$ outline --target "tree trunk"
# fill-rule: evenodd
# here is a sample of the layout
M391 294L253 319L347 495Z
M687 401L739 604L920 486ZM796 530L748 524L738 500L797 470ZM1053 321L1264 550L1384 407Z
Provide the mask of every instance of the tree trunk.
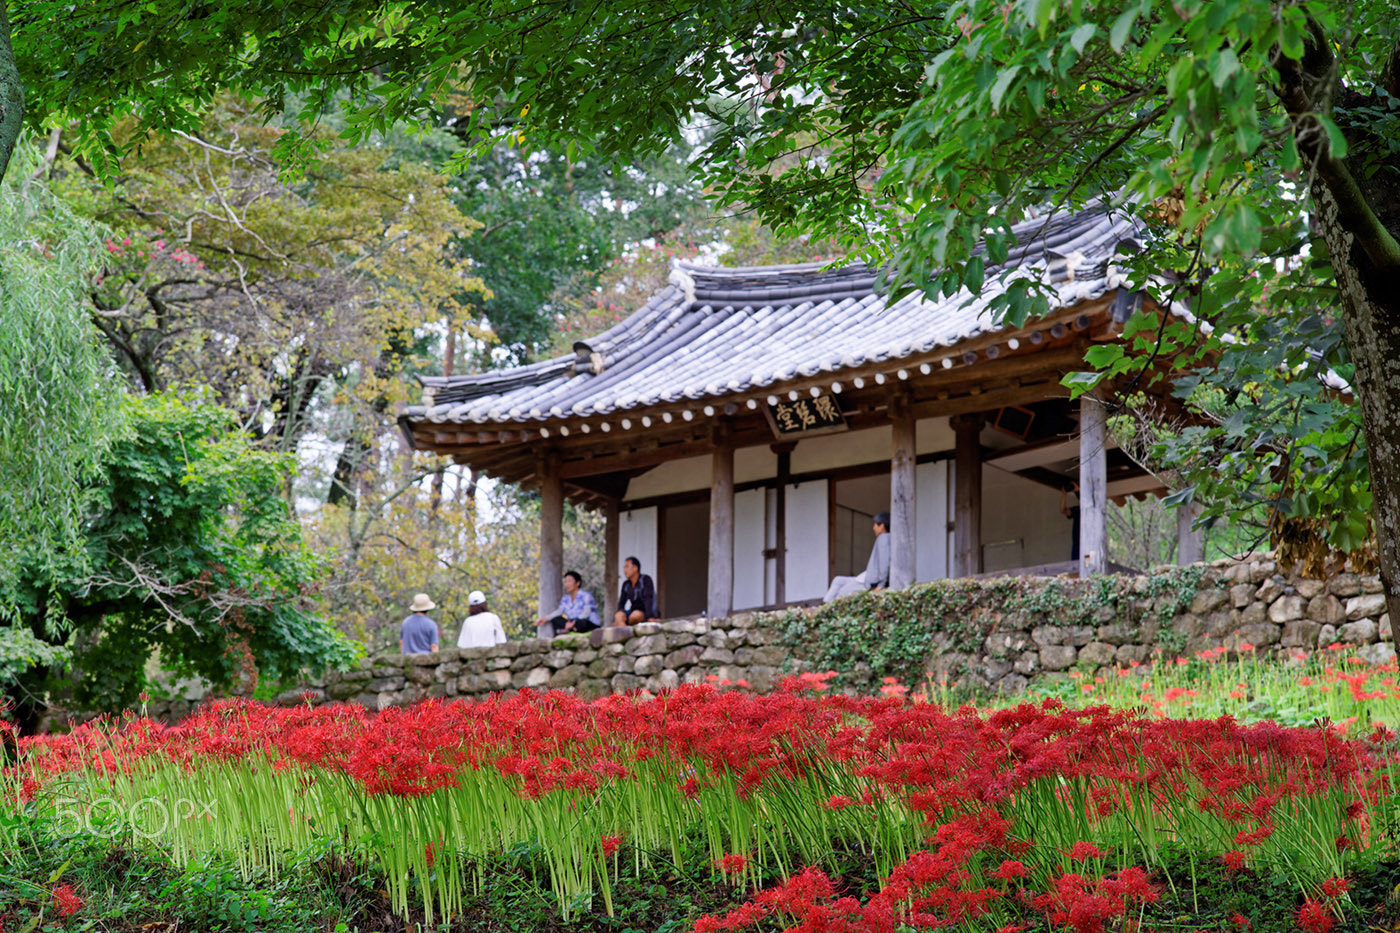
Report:
M1320 231L1328 246L1343 306L1347 342L1355 369L1352 388L1361 407L1373 497L1373 520L1388 608L1392 619L1400 619L1400 468L1400 270L1379 266L1371 260L1359 236L1348 228L1336 195L1321 179L1313 186Z
M23 86L18 71L10 36L11 32L7 2L0 0L0 180L5 176L23 126L24 106Z

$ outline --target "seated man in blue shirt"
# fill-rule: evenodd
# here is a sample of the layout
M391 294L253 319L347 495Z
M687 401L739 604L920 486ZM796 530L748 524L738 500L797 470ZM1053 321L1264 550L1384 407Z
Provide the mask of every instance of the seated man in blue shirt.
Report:
M873 531L875 539L866 569L859 575L854 577L836 576L822 602L828 602L863 591L885 589L889 584L890 562L889 512L882 511L873 516Z
M650 576L642 574L638 558L630 555L624 562L623 572L624 579L621 585L618 608L613 621L613 625L634 625L641 622L658 618L656 595L654 584Z
M553 617L549 619L538 619L537 630L550 625L553 636L568 632L587 632L599 627L596 603L590 592L581 589L582 577L576 571L570 570L564 576L563 583L564 593ZM539 636L543 638L545 633L541 631Z
M426 593L420 593L415 596L410 608L410 614L401 624L400 651L404 654L418 654L438 651L440 642L439 629L435 621L425 614L436 607Z

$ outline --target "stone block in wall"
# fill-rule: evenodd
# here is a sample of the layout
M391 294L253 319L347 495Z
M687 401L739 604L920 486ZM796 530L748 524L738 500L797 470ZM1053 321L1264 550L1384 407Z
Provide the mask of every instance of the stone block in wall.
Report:
M1096 638L1096 627L1091 625L1076 625L1068 627L1068 634L1066 643L1071 644L1077 647L1082 647L1088 644Z
M984 660L982 663L982 670L986 678L991 682L996 682L1009 673L1013 671L1014 666L1010 661L1004 660Z
M731 628L748 629L754 626L756 619L753 613L735 613L726 620L726 624Z
M1192 600L1189 610L1192 614L1205 615L1215 612L1227 606L1230 600L1230 594L1225 590L1218 587L1210 586L1198 591Z
M727 634L722 630L716 629L708 632L698 637L697 642L704 647L725 648L729 647Z
M1097 640L1115 646L1119 646L1130 643L1136 638L1137 632L1136 627L1126 623L1115 623L1107 625L1100 626L1096 634Z
M705 649L697 644L692 644L673 651L664 656L663 664L666 668L679 669L691 667L698 663Z
M1034 626L1030 614L1015 612L1003 614L997 626L1002 630L1028 631Z
M1128 666L1135 662L1142 663L1150 657L1152 649L1145 645L1132 644L1119 647L1115 654L1115 662L1122 666Z
M370 668L369 672L373 678L378 679L400 676L404 673L404 669L401 667L380 664Z
M648 636L660 634L663 630L660 622L641 622L633 626L634 634L638 636Z
M1250 578L1252 582L1262 584L1265 580L1274 576L1277 572L1277 565L1275 561L1271 560L1263 560L1250 563Z
M645 689L655 692L674 689L680 685L680 678L675 670L663 670L647 678Z
M1328 579L1327 591L1336 596L1346 598L1358 595L1362 592L1361 579L1359 575L1354 573L1338 573Z
M1205 627L1205 634L1214 638L1223 638L1232 632L1242 623L1241 614L1238 610L1213 612L1204 619Z
M1007 631L998 631L988 635L984 641L984 652L994 658L1004 658L1008 656L1025 650L1031 646L1031 639L1023 632Z
M1199 637L1205 633L1205 623L1201 617L1188 613L1183 613L1173 618L1172 629L1177 635L1187 638Z
M1268 610L1268 618L1272 623L1280 624L1304 618L1306 613L1306 604L1302 597L1283 595L1273 601Z
M489 645L487 646L476 646L463 649L459 649L459 656L461 660L470 661L478 660L497 655L497 645Z
M361 692L362 684L354 682L346 682L342 681L328 685L327 690L330 697L337 701L347 701Z
M1252 645L1256 649L1280 643L1282 629L1280 625L1267 623L1262 624L1242 626L1232 635L1224 641L1224 645L1232 650L1239 650L1240 646L1245 644Z
M1307 600L1311 600L1325 593L1327 588L1325 581L1304 578L1294 581L1295 593Z
M641 678L629 673L619 673L612 677L610 683L613 692L619 693L639 689L645 684Z
M1337 642L1338 640L1338 630L1336 625L1323 625L1319 631L1317 645L1320 648L1325 648Z
M1391 621L1389 613L1384 613L1378 621L1378 635L1381 641L1388 642L1393 641L1393 634L1391 626Z
M463 665L461 661L451 661L439 665L433 669L433 681L437 683L453 682L461 671Z
M1265 603L1259 602L1252 602L1245 609L1241 610L1241 624L1259 624L1267 621L1268 615L1268 607Z
M422 686L426 686L434 682L434 675L436 668L432 667L415 665L407 669L405 679L409 682Z
M1054 646L1063 645L1067 642L1069 633L1067 629L1061 626L1039 625L1032 629L1031 637L1037 646Z
M512 662L510 666L510 670L517 672L530 669L541 666L543 662L543 654L532 653L530 654L522 654L516 657Z
M1242 610L1248 606L1254 599L1257 588L1253 584L1245 583L1240 583L1231 587L1229 591L1230 602L1233 608Z
M615 660L616 668L617 672L624 673L632 673L637 659L630 655L619 655Z
M700 663L716 663L723 664L732 663L736 660L734 652L724 648L705 648L700 657Z
M584 665L578 664L572 664L559 668L553 672L548 681L548 686L552 689L562 689L574 687L583 679L586 669Z
M969 655L959 652L945 652L933 659L929 672L935 682L954 681L960 676L969 660Z
M430 666L438 663L440 652L428 652L424 653L407 654L403 656L405 663L417 666Z
M635 675L645 677L659 673L665 666L661 655L648 655L636 659L633 669Z
M1286 647L1311 649L1316 647L1318 635L1323 627L1322 623L1308 619L1290 621L1284 624L1281 631L1281 644Z
M570 652L584 649L590 647L590 638L591 632L584 633L576 632L566 632L546 641L547 654L553 654L561 652Z
M543 662L545 666L555 670L565 667L574 662L574 652L567 650L557 650L550 652L544 656Z
M1068 669L1076 663L1077 651L1072 645L1047 645L1042 647L1038 653L1041 666L1048 671L1058 671Z
M1119 610L1116 606L1110 605L1105 605L1098 608L1093 614L1093 621L1099 624L1105 624L1115 621L1119 615Z
M591 648L574 652L573 659L573 663L584 664L590 663L599 657L599 652Z
M634 628L629 625L614 626L610 625L602 628L596 629L589 633L590 645L595 648L616 643L623 643L634 637Z
M626 654L626 649L625 644L619 643L614 643L602 646L597 649L600 657L618 657Z
M1096 668L1111 664L1116 660L1116 647L1105 642L1092 642L1080 649L1078 656L1078 663Z
M1323 624L1339 624L1345 620L1346 612L1343 604L1335 595L1325 594L1314 597L1309 601L1306 614L1308 619Z
M668 634L678 634L703 635L711 628L706 620L694 619L686 620L679 620L662 623L662 631Z
M609 677L618 672L618 661L616 657L601 657L587 664L586 671L589 678L604 678Z
M1361 578L1361 585L1362 593L1369 594L1384 593L1384 586L1377 575L1363 575Z
M517 688L542 688L548 685L551 675L551 670L541 667L535 667L530 669L517 671L511 676L511 686Z
M1284 595L1284 585L1277 579L1269 577L1260 584L1256 592L1255 599L1266 604L1271 604Z
M680 633L666 633L665 636L667 643L668 649L673 649L689 645L696 644L698 636L685 632Z
M511 683L511 676L508 670L497 670L483 674L481 680L486 689L491 690L502 690L508 688Z
M1396 652L1392 644L1384 643L1377 643L1358 648L1357 655L1369 663L1378 665L1388 663L1396 658Z
M378 711L378 694L374 693L365 692L355 695L350 701L352 704L360 706L372 712Z
M634 656L639 656L651 654L664 654L667 650L667 636L657 632L638 637L628 641L625 646L628 653ZM641 625L635 627L640 631Z
M455 695L455 682L449 683L433 683L428 685L425 690L426 697L432 699L446 699L449 695L449 687L452 687L450 694Z
M760 665L755 665L749 669L747 678L750 688L759 692L766 692L771 690L781 678L782 672L776 668Z
M406 678L399 676L383 677L371 681L363 686L366 692L370 692L379 693L387 691L396 691L402 689L406 682Z
M1372 619L1364 618L1357 620L1350 621L1339 627L1338 634L1340 640L1355 645L1369 644L1378 641L1378 623Z
M1350 621L1354 621L1364 618L1375 618L1386 611L1386 602L1383 593L1366 593L1348 599L1345 606L1346 618Z
M995 689L1000 693L1007 696L1022 695L1029 685L1028 679L1020 674L1013 672L1005 675L996 682Z
M501 657L487 659L484 666L488 670L509 670L513 663L513 659L508 657Z
M610 681L599 679L584 679L575 688L576 695L585 700L593 700L611 694L611 686Z
M514 658L520 654L525 644L530 643L537 645L544 645L547 641L533 638L519 641L509 641L495 646L489 656L493 657Z
M774 643L775 637L773 633L757 628L747 630L745 638L748 645L755 646L759 646Z
M736 660L742 664L755 664L778 667L782 665L789 657L788 651L785 647L777 645L770 645L756 648L749 648L739 649L736 653Z
M1039 668L1039 653L1034 651L1030 651L1022 654L1013 664L1013 670L1023 675L1030 675L1036 672Z
M735 629L726 631L726 636L729 646L735 648L749 644L749 630L741 630Z

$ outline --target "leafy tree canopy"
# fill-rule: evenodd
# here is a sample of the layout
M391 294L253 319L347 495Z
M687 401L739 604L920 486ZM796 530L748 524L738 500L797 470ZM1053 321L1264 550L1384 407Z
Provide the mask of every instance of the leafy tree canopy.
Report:
M26 561L26 569L0 580L0 597L18 610L12 625L47 645L70 645L81 673L74 697L85 709L118 709L134 703L145 684L145 662L157 651L164 669L179 676L202 677L221 687L262 676L276 681L302 670L350 660L352 650L312 608L311 600L323 572L320 559L306 547L283 494L291 466L288 457L254 449L228 411L192 398L161 394L126 400L131 433L111 446L103 460L104 478L93 486L82 551L63 554L48 566ZM43 671L31 669L7 685L31 716L42 705Z

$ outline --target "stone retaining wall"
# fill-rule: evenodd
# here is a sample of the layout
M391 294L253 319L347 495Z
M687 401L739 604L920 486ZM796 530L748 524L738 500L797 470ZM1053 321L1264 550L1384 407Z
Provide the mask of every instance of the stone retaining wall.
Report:
M1355 646L1366 659L1379 663L1394 658L1392 629L1378 577L1347 573L1322 581L1284 577L1270 559L1219 563L1202 568L1194 596L1154 594L1153 577L1135 578L1126 586L1124 600L1069 623L1047 611L1000 612L992 603L978 606L979 627L969 631L964 619L956 639L932 619L935 634L927 671L936 680L949 680L973 689L1018 693L1034 680L1062 676L1074 668L1087 673L1144 662L1156 653L1187 654L1214 647L1270 653L1309 651L1339 643ZM810 668L809 662L785 643L780 614L742 613L720 620L694 619L600 629L587 634L517 641L487 648L451 649L428 655L392 655L366 659L358 669L331 675L277 696L279 704L353 702L375 710L436 697L483 698L493 693L527 688L568 690L586 698L638 689L656 691L715 678L767 691L783 676ZM1089 594L1098 582L1052 578L1033 585ZM153 715L179 719L193 702L187 697L152 705ZM860 684L860 659L855 659L856 684ZM867 676L865 689L874 689L879 683ZM969 585L968 580L927 586Z

